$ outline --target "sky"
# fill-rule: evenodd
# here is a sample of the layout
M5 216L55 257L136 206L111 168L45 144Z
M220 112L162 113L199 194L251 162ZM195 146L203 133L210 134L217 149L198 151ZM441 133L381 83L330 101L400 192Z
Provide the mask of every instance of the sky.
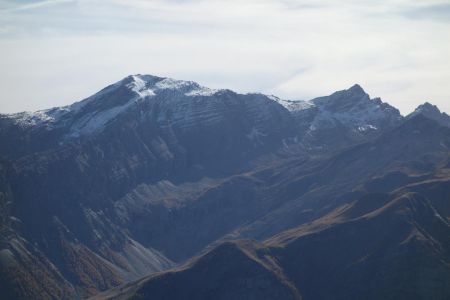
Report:
M195 81L210 88L228 88L242 93L257 92L275 95L281 98L306 100L348 88L356 83L360 84L371 97L380 97L406 114L425 101L435 104L442 110L450 113L450 0L342 0L338 1L322 0L309 1L299 0L89 0L46 0L36 1L0 0L0 113L10 113L26 110L30 111L65 105L84 99L106 86L132 74L148 74Z

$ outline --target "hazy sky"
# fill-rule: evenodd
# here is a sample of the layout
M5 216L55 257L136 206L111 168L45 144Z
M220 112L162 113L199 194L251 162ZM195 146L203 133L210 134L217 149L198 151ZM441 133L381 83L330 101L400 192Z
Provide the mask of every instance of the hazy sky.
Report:
M88 0L0 1L0 112L11 112L41 109L68 104L77 101L130 74L150 74L197 81L203 85L215 88L228 88L241 92L261 92L289 99L308 99L346 88L358 82L373 98L378 96L407 113L426 100L450 113L450 1L435 0L342 0L338 1L318 0L313 1L293 0L147 0Z

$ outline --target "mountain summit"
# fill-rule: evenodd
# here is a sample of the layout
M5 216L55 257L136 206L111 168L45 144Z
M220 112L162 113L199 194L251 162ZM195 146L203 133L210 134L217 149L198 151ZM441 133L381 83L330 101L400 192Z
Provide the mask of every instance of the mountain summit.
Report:
M438 107L434 105L427 102L425 102L425 103L417 107L414 112L407 116L407 118L411 118L418 115L422 115L426 117L435 121L444 126L450 127L450 116L445 113L446 112L441 112Z
M90 97L71 105L33 112L26 112L8 115L3 115L2 118L9 118L17 125L25 128L30 127L45 127L49 129L71 125L73 135L88 134L101 130L105 124L127 110L133 105L148 98L160 96L164 97L170 94L171 97L176 97L185 96L189 97L198 96L211 96L219 91L202 87L198 84L194 82L177 80L149 75L138 75L129 76L107 87Z

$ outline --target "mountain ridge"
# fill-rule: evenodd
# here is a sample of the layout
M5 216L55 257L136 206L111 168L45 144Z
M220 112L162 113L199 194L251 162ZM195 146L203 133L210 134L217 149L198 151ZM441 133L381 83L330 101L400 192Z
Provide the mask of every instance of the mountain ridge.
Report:
M46 290L42 298L56 297L69 299L93 296L99 292L135 280L151 273L157 274L180 265L222 243L244 238L256 239L255 245L291 229L322 222L371 210L384 203L388 196L372 196L409 188L431 197L431 204L442 218L449 218L445 192L449 165L450 129L435 118L423 113L403 118L396 109L377 98L371 99L359 85L295 105L275 97L255 93L239 94L229 90L211 90L189 81L181 81L148 75L131 75L109 86L92 96L65 108L55 108L32 115L0 115L0 264L6 263L9 271L0 272L0 285L11 292L11 298L21 298ZM269 253L267 258L244 253L260 246L239 246L230 252L240 256L233 270L243 281L247 280L238 261L250 263L252 269L264 270L264 278L253 277L256 288L268 280L279 294L296 296L305 292L291 284L285 269ZM40 285L34 278L43 271L47 280ZM226 296L229 291L217 286ZM223 267L219 256L216 266ZM231 283L243 287L239 281ZM347 204L354 208L344 210Z

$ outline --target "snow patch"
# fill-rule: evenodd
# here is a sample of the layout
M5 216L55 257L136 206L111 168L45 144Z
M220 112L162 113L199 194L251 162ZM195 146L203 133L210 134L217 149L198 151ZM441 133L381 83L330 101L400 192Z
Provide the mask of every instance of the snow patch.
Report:
M200 87L196 89L194 89L191 91L184 94L187 96L211 96L217 93L219 90L207 88L205 87Z
M140 96L141 98L154 96L155 94L153 90L146 87L147 83L142 79L138 76L134 75L132 76L133 80L133 81L126 86L131 89L134 92Z
M198 83L197 85L196 83L191 81L187 81L177 80L169 78L166 78L156 83L155 86L158 89L168 89L177 90L189 87L198 87Z
M358 130L361 132L365 132L369 130L377 130L379 129L375 126L368 124L360 126L359 125Z
M274 96L268 96L270 99L277 102L288 110L292 112L294 112L304 110L311 108L315 106L312 102L308 101L300 100L284 100Z
M30 112L23 112L15 114L10 114L6 116L12 120L16 126L17 125L20 127L24 128L42 125L43 124L54 122L55 119L52 116L48 115L48 110L40 110L42 111Z
M79 119L76 123L72 125L69 136L74 137L79 137L80 135L89 134L99 131L105 127L105 125L125 110L135 102L133 101L128 101L125 105L119 106L114 107L104 111L97 111L88 114Z
M133 81L126 86L136 93L142 98L150 96L155 96L158 91L163 90L170 90L179 91L183 93L187 96L211 96L215 94L218 90L203 87L194 82L190 81L186 81L169 78L165 78L155 83L151 83L141 76L137 75L132 75Z

